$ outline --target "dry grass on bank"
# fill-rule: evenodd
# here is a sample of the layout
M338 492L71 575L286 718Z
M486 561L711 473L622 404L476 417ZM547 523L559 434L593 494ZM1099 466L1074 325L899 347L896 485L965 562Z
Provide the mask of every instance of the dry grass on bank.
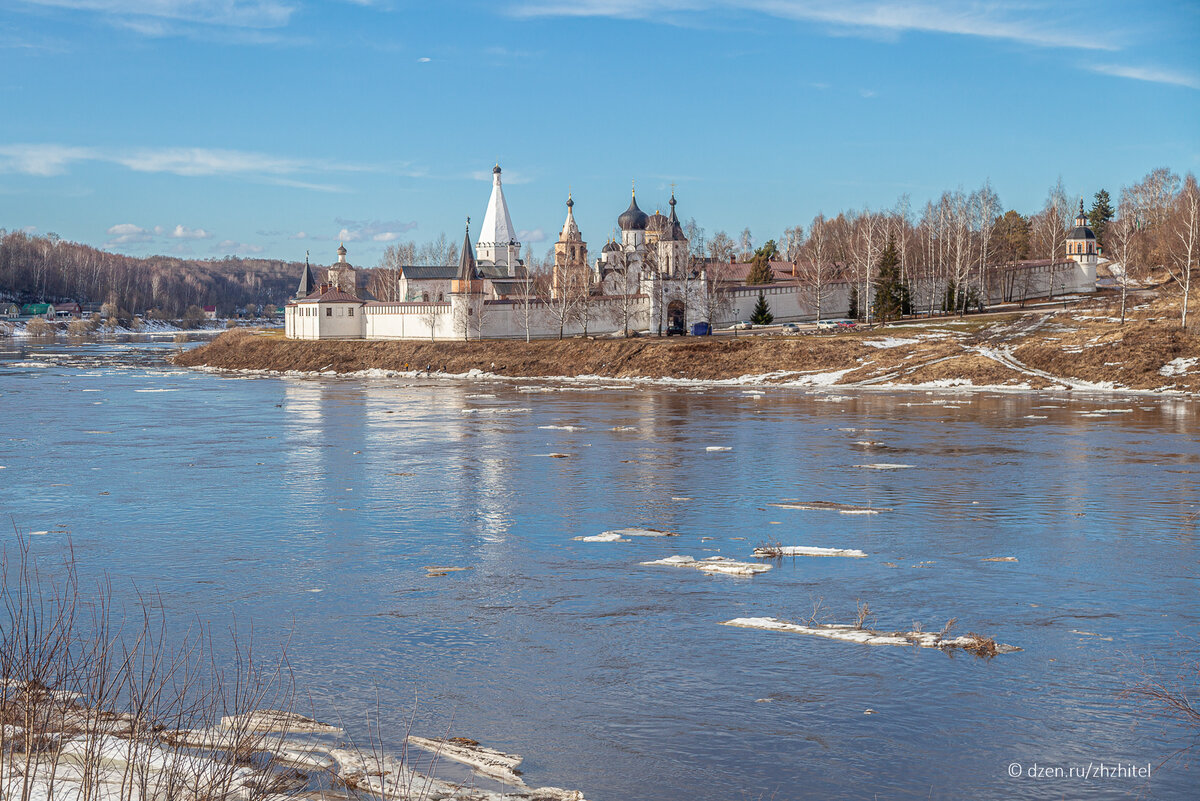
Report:
M1143 296L1133 305L1125 326L1114 320L1117 313L1114 297L1101 295L1065 308L1058 306L996 316L906 322L903 326L822 336L759 335L739 337L536 340L532 342L496 340L466 342L382 341L301 341L284 339L281 333L237 329L221 335L209 345L178 354L176 364L231 369L345 373L371 369L399 371L424 370L455 374L476 370L508 376L534 378L588 375L617 378L724 380L775 373L784 381L806 374L845 371L836 384L879 383L902 384L961 381L977 386L1028 385L1038 390L1072 380L1096 383L1113 382L1120 387L1200 392L1200 361L1172 374L1163 373L1164 365L1200 356L1200 338L1195 329L1185 332L1175 324L1178 302ZM872 347L864 343L888 337L921 341L889 347ZM982 354L981 350L1009 352L1020 364L1003 364Z

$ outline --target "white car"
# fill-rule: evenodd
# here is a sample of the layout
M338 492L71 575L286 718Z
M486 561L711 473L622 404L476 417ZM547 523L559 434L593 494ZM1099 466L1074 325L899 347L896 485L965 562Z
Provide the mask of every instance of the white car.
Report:
M821 320L816 323L818 330L822 330L837 329L839 321L835 320L825 319L826 320Z
M752 329L753 327L752 323L748 321L740 321L730 326L728 330L745 330Z

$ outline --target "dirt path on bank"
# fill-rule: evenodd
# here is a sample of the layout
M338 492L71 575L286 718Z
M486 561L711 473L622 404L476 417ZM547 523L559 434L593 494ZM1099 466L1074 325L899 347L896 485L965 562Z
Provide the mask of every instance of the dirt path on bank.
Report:
M873 330L821 336L761 336L663 339L656 338L449 342L385 341L301 341L284 339L280 331L233 330L202 347L179 353L173 361L180 366L249 370L349 373L368 370L425 371L459 374L477 370L509 377L536 378L589 375L620 379L660 379L733 380L756 375L758 382L826 386L988 386L1042 388L1162 390L1200 394L1200 335L1180 329L1168 301L1148 300L1136 308L1122 327L1108 297L1095 297L1065 309L1032 311L999 317L914 321Z

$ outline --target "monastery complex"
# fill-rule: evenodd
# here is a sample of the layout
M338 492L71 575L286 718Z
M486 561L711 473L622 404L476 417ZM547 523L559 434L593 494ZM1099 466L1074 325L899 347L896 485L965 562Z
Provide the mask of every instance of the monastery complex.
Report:
M817 291L801 280L791 262L771 261L772 283L747 285L749 265L692 257L672 192L668 214L642 212L634 192L628 208L617 217L619 236L607 242L593 261L573 214L574 200L568 195L565 221L555 248L548 292L537 293L533 276L519 256L521 249L502 186L500 165L496 166L484 221L472 245L469 219L456 266L401 266L394 301L378 301L360 285L359 272L348 261L344 245L320 284L306 263L295 297L285 310L285 336L297 339L369 339L460 340L482 338L544 338L585 334L686 333L698 322L717 328L748 318L760 294L766 297L776 322L816 320ZM1062 258L1022 262L998 272L986 291L986 304L1095 290L1099 252L1081 206ZM851 280L838 278L822 286L819 307L823 319L847 316L851 303ZM910 287L918 312L942 301L945 286Z

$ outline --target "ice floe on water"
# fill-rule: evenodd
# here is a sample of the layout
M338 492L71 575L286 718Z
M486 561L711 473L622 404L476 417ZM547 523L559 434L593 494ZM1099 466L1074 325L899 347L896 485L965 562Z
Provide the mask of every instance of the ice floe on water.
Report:
M915 465L894 463L874 463L870 464L859 464L854 466L863 469L886 470L895 470L913 468Z
M579 536L571 538L573 541L588 542L630 542L628 538L622 537L620 533L616 531L608 531L600 534L587 536Z
M533 410L528 407L481 407L479 408L467 408L460 410L461 414L506 414L529 413Z
M634 431L638 429L634 426L626 425L612 427L610 430L615 432Z
M990 557L984 558L980 561L989 562L1016 562L1018 561L1017 557L1009 556L1004 556L1002 557Z
M728 575L749 576L765 572L771 569L770 565L742 562L727 557L713 556L698 560L690 556L676 555L662 559L639 563L648 566L666 566L692 568L707 573L719 573Z
M634 527L629 527L603 532L603 535L610 535L614 534L620 537L673 537L679 535L675 532L648 528Z
M549 424L551 425L546 425L538 426L539 429L546 430L561 430L571 432L584 430L583 426Z
M882 511L892 511L891 507L874 507L854 505L825 501L788 501L768 503L768 506L786 509L817 511L834 511L845 514L875 514Z
M732 451L732 447L724 446L706 446L706 452L727 452Z
M855 626L850 624L804 625L769 617L752 617L727 620L721 625L770 631L793 633L862 644L875 645L913 646L946 650L960 649L985 656L1021 651L1018 647L997 643L990 638L975 634L952 637L942 633L917 631L905 632L880 632Z
M435 754L441 758L446 758L468 765L479 772L513 785L521 786L525 784L520 775L519 766L523 760L522 756L506 753L482 746L476 741L465 738L431 739L410 735L406 739L409 744Z
M828 548L811 546L798 546L766 545L754 548L754 556L761 558L775 558L789 556L834 557L866 558L869 554L857 549Z
M0 367L25 368L49 368L57 366L51 363L36 361L19 361L4 363L0 362Z

